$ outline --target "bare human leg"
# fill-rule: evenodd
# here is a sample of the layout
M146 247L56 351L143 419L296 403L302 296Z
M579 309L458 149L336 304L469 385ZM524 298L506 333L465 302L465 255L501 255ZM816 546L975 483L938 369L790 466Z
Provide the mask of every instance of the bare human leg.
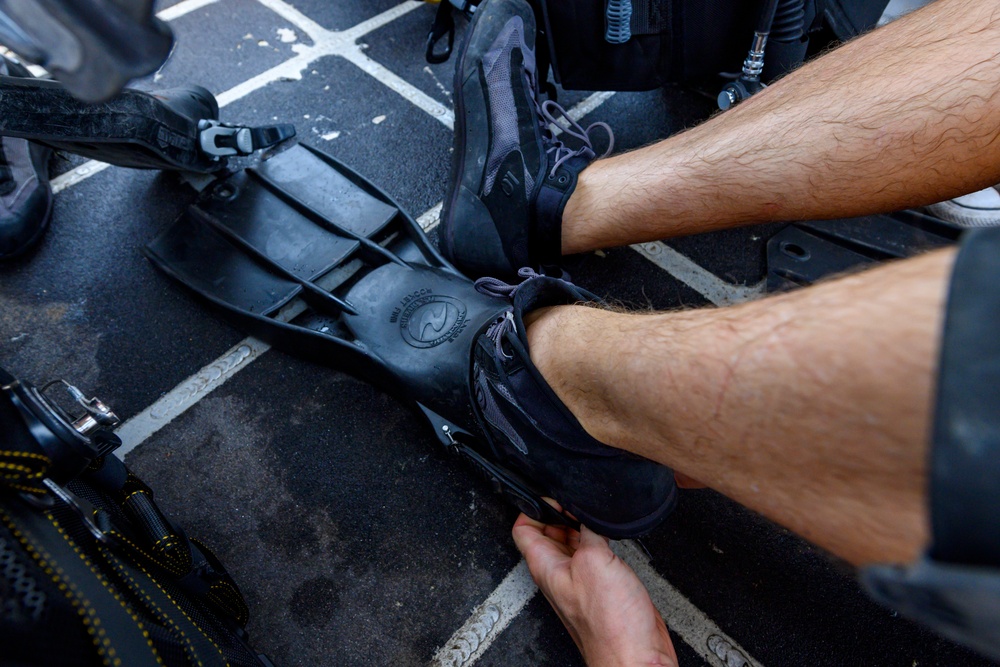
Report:
M714 488L855 564L912 561L927 543L928 514L925 494L932 386L947 282L955 252L943 251L737 308L637 316L566 305L535 313L527 332L532 360L587 431L597 439L657 460ZM931 203L1000 182L1000 160L994 146L1000 133L1000 17L995 6L970 0L941 0L817 60L732 111L660 143L585 168L562 214L562 254L768 221L846 217ZM536 578L592 666L615 663L615 656L588 653L620 619L606 604L615 585L631 591L638 580L620 581L613 560L593 578L571 576L581 550L564 541L522 516L513 533ZM629 633L630 642L653 656L663 645L660 631L646 627L657 615L647 609Z
M651 458L704 483L854 564L912 561L927 543L926 465L933 381L946 288L954 251L943 250L739 307L653 314L626 314L579 306L563 306L538 311L528 330L531 358L553 388L590 434L602 442Z
M1000 182L1000 155L995 146L1000 130L1000 14L995 4L970 0L940 0L849 43L808 64L737 107L690 130L650 146L589 165L563 211L562 248L566 254L766 221L847 217L932 203Z

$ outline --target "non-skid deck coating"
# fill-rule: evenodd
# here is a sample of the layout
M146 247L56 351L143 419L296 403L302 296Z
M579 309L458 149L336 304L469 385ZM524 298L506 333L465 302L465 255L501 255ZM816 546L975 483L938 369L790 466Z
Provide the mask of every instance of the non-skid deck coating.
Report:
M278 665L580 665L582 661L554 614L529 583L508 533L515 516L463 462L444 454L421 419L370 386L330 369L304 362L247 339L155 271L141 256L141 246L194 199L194 192L175 175L107 168L73 158L52 164L61 177L51 232L32 256L0 268L0 365L35 383L62 376L103 398L126 419L127 462L156 489L158 501L190 533L215 547L250 601L252 642ZM434 8L396 0L182 0L160 3L179 40L173 56L157 74L137 84L148 89L197 82L220 96L223 120L253 123L292 122L303 138L342 159L388 191L434 232L434 208L445 194L451 148L452 64L427 66L422 47ZM760 665L974 665L987 663L868 602L849 568L711 491L685 492L677 512L645 541L651 562L633 542L621 546L643 574L673 630L682 665ZM764 275L763 248L775 226L677 240L643 255L627 248L582 258L570 269L578 283L635 309L692 307L749 296ZM606 120L616 129L617 151L643 145L691 125L711 113L711 101L686 90L599 96L574 92L561 97L566 106L584 104L584 123Z

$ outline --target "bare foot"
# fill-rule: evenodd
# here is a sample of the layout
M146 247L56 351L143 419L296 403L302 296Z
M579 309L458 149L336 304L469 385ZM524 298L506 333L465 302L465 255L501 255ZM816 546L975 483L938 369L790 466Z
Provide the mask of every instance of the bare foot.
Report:
M607 540L584 526L580 532L564 527L544 525L521 514L515 523L512 533L515 543L525 558L532 576L573 638L589 667L643 666L676 667L677 659L665 623L653 604L645 588L631 568L611 551Z

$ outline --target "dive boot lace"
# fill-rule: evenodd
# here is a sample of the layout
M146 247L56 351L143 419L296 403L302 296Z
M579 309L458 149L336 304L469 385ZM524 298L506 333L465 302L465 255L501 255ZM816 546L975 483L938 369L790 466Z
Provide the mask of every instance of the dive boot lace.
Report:
M540 115L543 132L543 142L546 146L546 152L552 163L549 176L554 177L558 168L569 159L579 156L592 161L596 157L604 158L611 154L614 146L614 136L611 127L605 122L597 121L584 128L571 117L565 109L553 100L546 100L537 107ZM600 156L596 155L590 133L597 127L604 129L609 137L608 147ZM579 148L574 150L555 137L549 125L554 125L561 128L565 134L579 139L584 144ZM560 124L560 119L565 120L566 125Z
M475 281L474 286L477 292L491 297L500 298L513 299L515 292L529 279L541 276L530 267L523 267L518 270L518 275L524 279L520 283L513 285L499 279L490 277L482 277Z
M477 292L488 296L513 300L515 293L529 279L541 276L529 267L523 267L518 270L518 275L524 279L521 283L513 285L499 279L490 277L484 277L475 281L474 286ZM502 359L509 360L514 358L503 350L502 341L508 333L514 331L515 325L513 311L509 310L490 325L485 335L494 342L497 355Z
M525 70L542 132L542 139L548 157L552 165L549 171L549 176L554 177L558 168L569 159L579 156L590 160L607 157L612 152L614 145L614 135L610 126L604 122L595 122L584 128L570 116L566 110L553 100L538 101L539 89L534 73ZM599 126L608 133L609 141L607 149L600 156L596 155L590 133ZM583 144L579 149L572 149L558 139L552 129L553 125L559 127L563 133L580 140ZM565 120L565 126L560 120Z

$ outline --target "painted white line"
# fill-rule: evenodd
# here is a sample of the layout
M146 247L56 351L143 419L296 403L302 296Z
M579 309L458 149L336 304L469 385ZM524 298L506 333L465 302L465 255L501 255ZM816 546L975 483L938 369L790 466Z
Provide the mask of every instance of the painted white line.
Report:
M307 34L314 43L318 43L322 36L329 32L320 25L300 12L298 9L287 3L277 0L257 0L257 2L273 12L277 14L300 30Z
M652 600L671 630L703 657L713 667L762 667L759 663L658 573L650 564L644 552L633 540L611 542L612 550L634 570L649 592ZM538 591L532 579L523 558L483 603L476 607L467 621L435 654L430 663L432 667L470 667L477 661Z
M585 116L595 110L615 94L613 91L604 91L592 94L567 111L567 114L573 121L578 122ZM549 126L555 136L561 135L566 129L559 123L550 123Z
M64 190L85 180L91 176L102 171L110 166L110 164L94 160L89 160L76 168L57 177L51 180L52 191L56 194Z
M612 542L612 549L634 570L649 592L652 600L669 627L673 631L713 667L762 667L759 663L666 580L651 566L647 557L641 548L632 541Z
M292 48L298 47L299 54L243 82L216 96L220 109L276 81L283 80L301 80L303 71L307 69L312 62L326 54L316 46L307 46L296 44Z
M765 281L751 286L735 285L728 283L679 252L661 242L651 242L630 246L638 253L669 273L676 278L704 296L709 301L718 306L733 305L758 298L764 294Z
M342 35L345 41L353 42L365 35L391 22L424 5L424 3L416 0L407 0L399 5L384 12L353 27L343 31Z
M451 130L454 125L454 115L452 110L418 88L409 83L382 65L363 54L360 46L349 49L345 49L340 55L423 111L427 113Z
M269 349L270 345L249 336L229 350L218 359L191 376L143 411L129 419L115 431L124 444L115 452L122 459L132 450L221 385Z
M291 23L304 32L313 43L309 45L301 43L292 45L292 50L296 53L294 57L239 84L217 96L220 107L224 107L276 81L283 80L301 80L304 71L315 61L328 56L343 55L344 51L357 49L353 36L363 34L395 19L420 5L412 0L403 3L364 22L367 30L357 32L353 29L344 32L328 31L303 15L295 8L280 0L256 0L261 4Z
M443 202L438 203L415 220L425 232L429 232L439 224L443 206Z
M218 0L185 0L159 12L155 16L164 21L171 21L189 13L218 2Z
M423 3L413 0L405 0L396 6L343 31L328 30L317 23L290 4L281 0L257 0L257 2L274 12L307 34L314 43L333 39L347 43L352 43L359 38L391 22L420 7Z
M578 123L581 119L595 110L608 100L615 95L615 91L603 91L594 93L580 102L568 111L568 116Z
M538 591L531 577L526 564L523 558L509 573L488 598L474 610L467 622L437 651L430 663L434 667L467 667L477 661Z

